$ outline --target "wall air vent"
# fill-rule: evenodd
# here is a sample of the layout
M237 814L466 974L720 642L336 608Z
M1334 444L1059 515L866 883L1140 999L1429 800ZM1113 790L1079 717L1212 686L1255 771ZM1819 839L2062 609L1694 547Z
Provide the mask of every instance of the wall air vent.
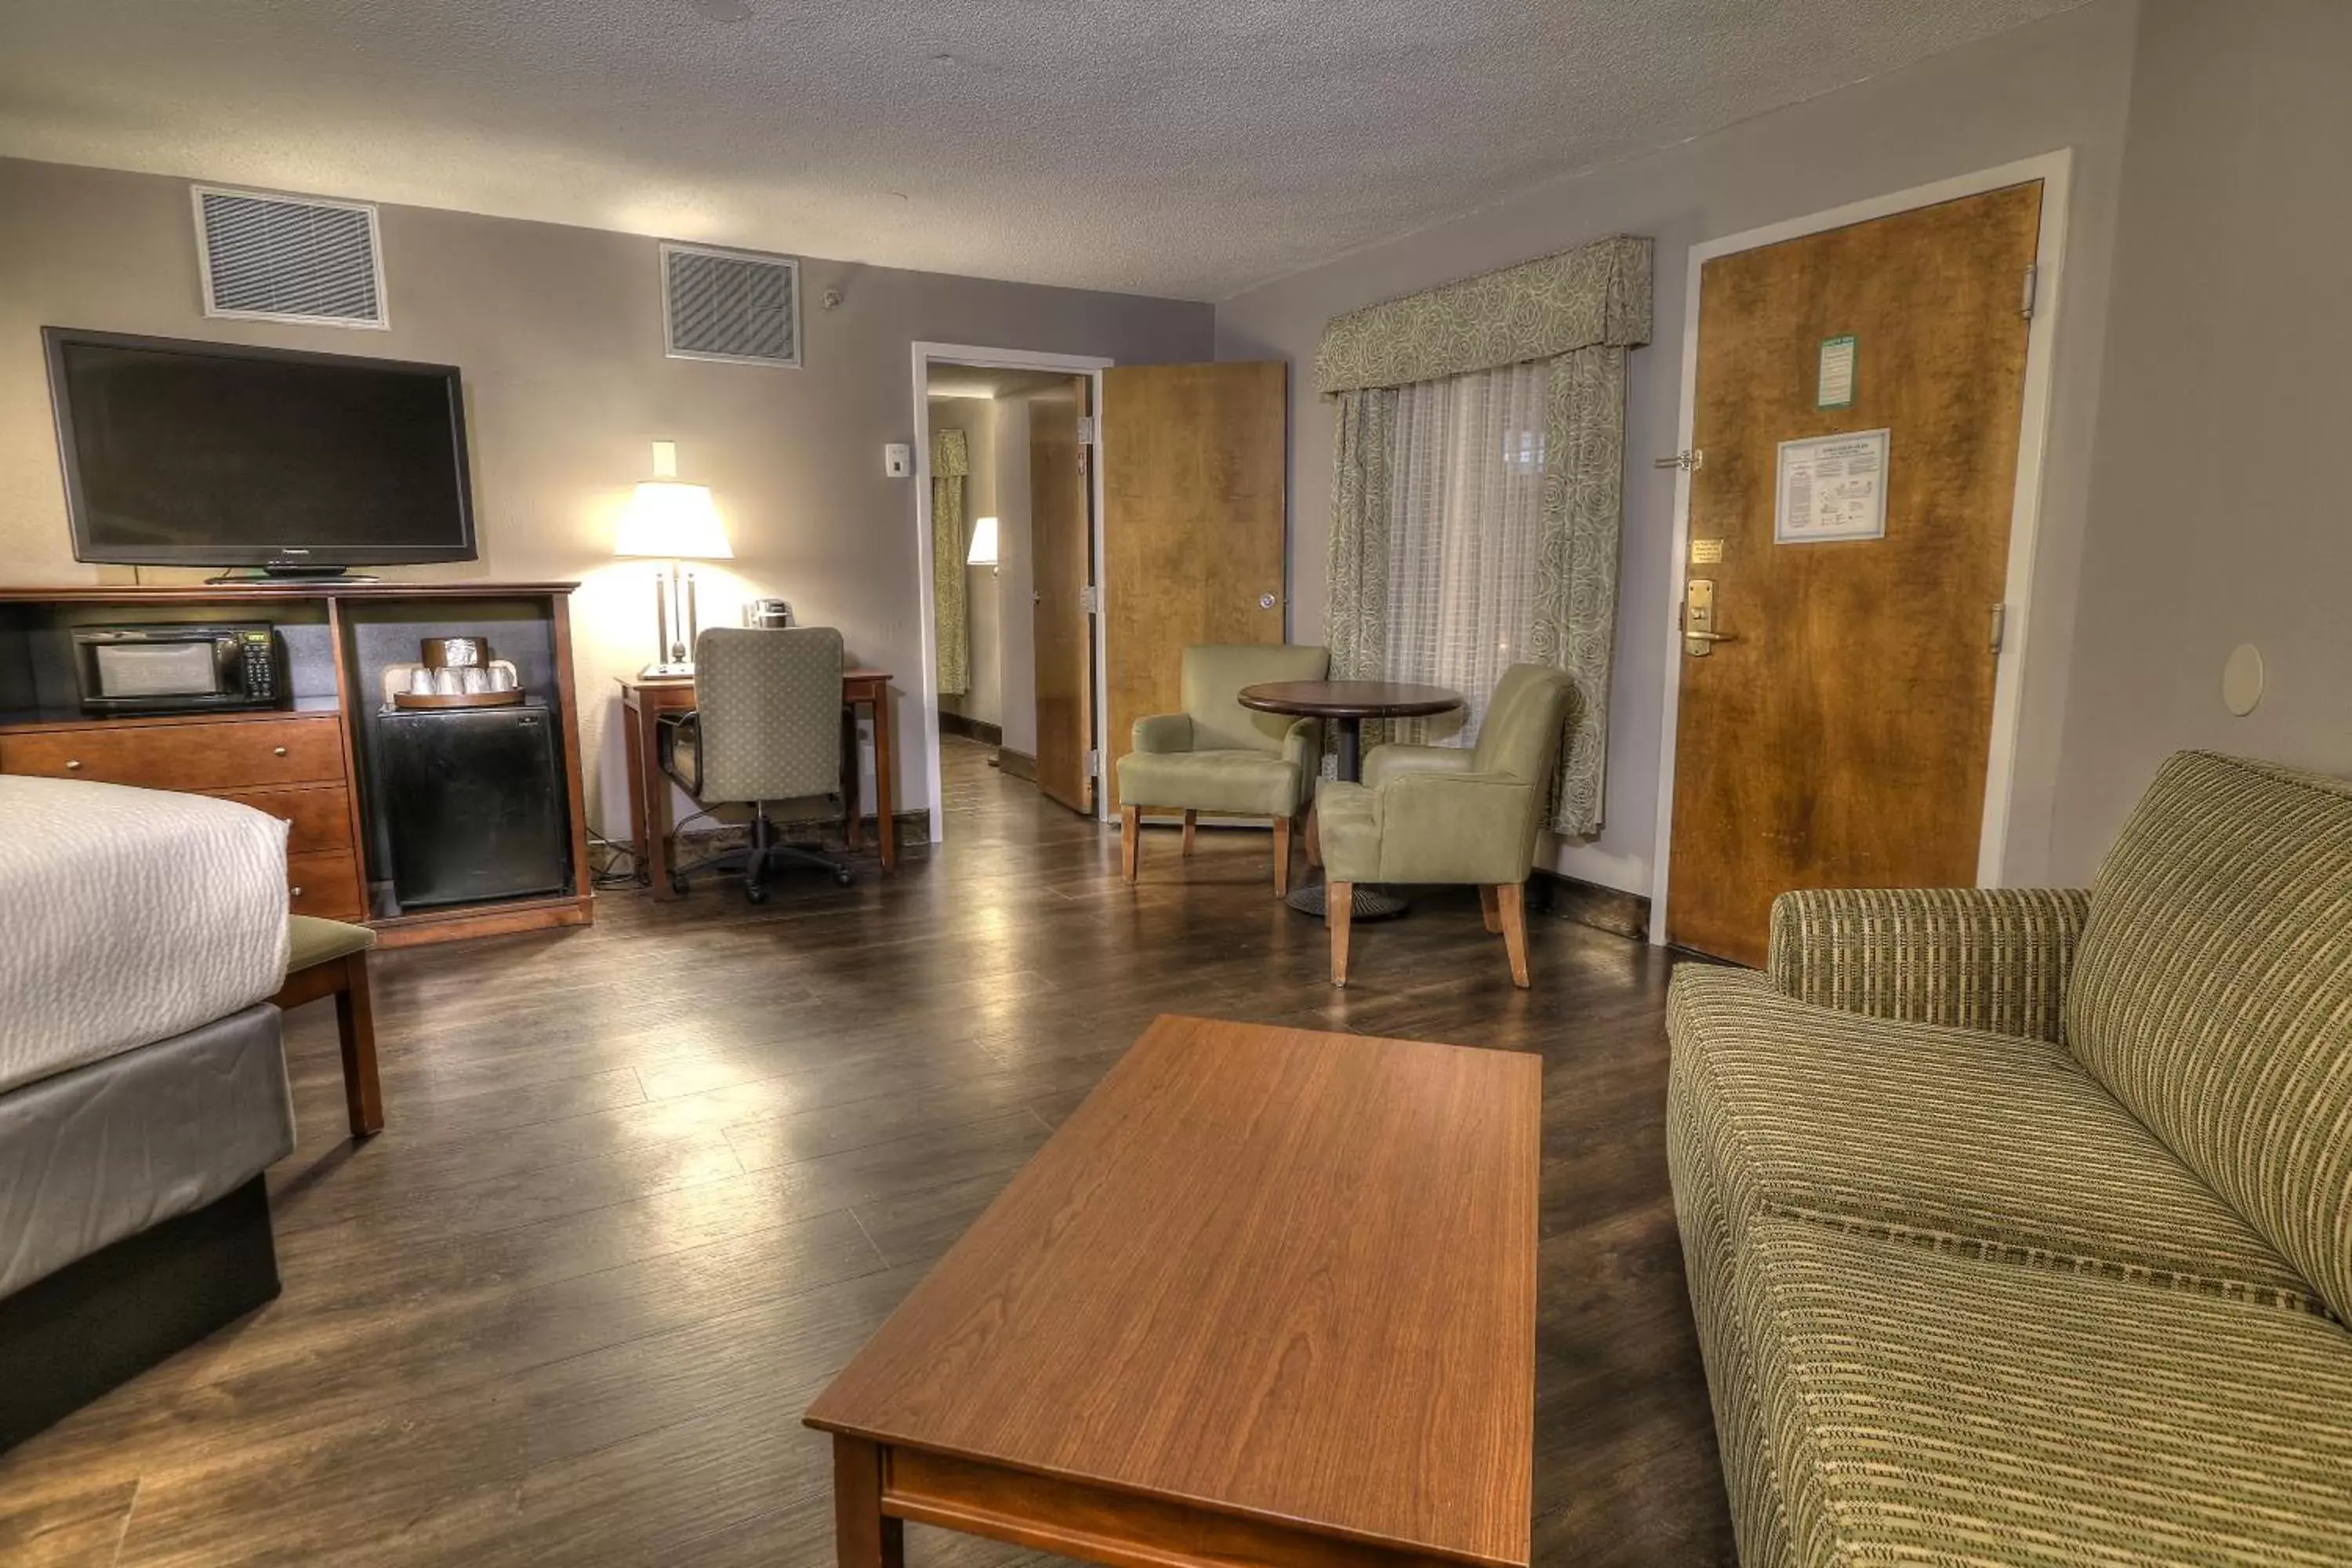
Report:
M798 261L786 258L668 243L661 246L666 315L666 347L668 357L793 367L801 366Z
M368 205L197 185L193 188L205 314L213 317L365 328L387 327L376 209Z

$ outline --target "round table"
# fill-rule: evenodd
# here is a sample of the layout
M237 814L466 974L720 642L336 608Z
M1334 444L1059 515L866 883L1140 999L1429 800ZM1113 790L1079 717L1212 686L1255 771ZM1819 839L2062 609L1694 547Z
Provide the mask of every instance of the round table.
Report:
M1335 722L1338 738L1337 777L1353 784L1360 779L1360 731L1363 721L1433 717L1462 708L1465 701L1459 693L1435 686L1379 680L1326 680L1274 681L1244 688L1238 694L1239 704L1252 710ZM1358 920L1391 918L1406 912L1407 900L1383 889L1359 884L1353 891L1352 918ZM1318 879L1291 892L1286 901L1292 909L1318 917L1325 913L1325 884Z

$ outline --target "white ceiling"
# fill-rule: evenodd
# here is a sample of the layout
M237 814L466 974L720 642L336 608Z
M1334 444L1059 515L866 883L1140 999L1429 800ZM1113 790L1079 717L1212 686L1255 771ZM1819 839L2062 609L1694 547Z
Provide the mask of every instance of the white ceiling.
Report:
M903 267L1213 300L1574 171L1678 141L2078 4L2075 0L0 0L0 154L198 176L297 191L449 207Z

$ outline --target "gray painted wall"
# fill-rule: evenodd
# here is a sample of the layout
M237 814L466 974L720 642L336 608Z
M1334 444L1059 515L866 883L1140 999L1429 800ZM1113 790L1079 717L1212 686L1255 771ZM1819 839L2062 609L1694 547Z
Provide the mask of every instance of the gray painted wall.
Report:
M1672 477L1649 466L1675 445L1688 247L1694 244L2067 147L2075 156L2062 319L2015 811L2006 872L2012 881L2040 880L2048 871L2052 810L2097 408L2109 273L2137 17L2135 0L2099 2L1675 147L1570 179L1250 292L1218 306L1218 353L1224 358L1289 357L1293 374L1291 636L1306 641L1322 635L1332 417L1311 389L1312 355L1324 321L1334 313L1623 231L1656 238L1656 334L1632 360L1625 530L1605 826L1596 841L1559 847L1556 866L1595 882L1646 893L1651 882L1665 636L1672 606Z
M2352 775L2352 526L2345 512L2345 429L2352 420L2352 319L2343 281L2352 233L2344 165L2352 135L2352 10L2336 0L2152 0L2146 11L2134 89L2091 525L2059 795L2056 874L2070 880L2086 877L2162 756L2181 746L2211 747ZM2241 641L2261 647L2270 673L2266 699L2250 718L2231 717L2220 699L2221 664Z
M55 323L458 363L465 367L483 557L464 566L415 569L433 578L575 578L576 661L592 793L616 803L622 770L613 676L642 666L654 644L647 563L615 562L609 547L617 510L649 468L649 441L675 438L683 477L712 485L734 542L732 567L706 574L705 621L731 621L740 597L769 592L789 596L804 623L839 626L855 658L892 669L898 692L898 803L927 804L919 740L920 623L912 481L884 476L882 446L913 438L910 342L920 340L1108 356L1129 363L1201 360L1213 350L1213 310L1206 305L1021 285L813 259L804 265L806 369L796 372L665 359L655 241L617 234L397 205L382 210L391 331L369 331L209 321L201 314L189 198L183 180L0 160L0 582L86 583L97 574L71 560L37 329ZM612 831L624 815L609 805L591 816ZM814 303L830 287L844 296L835 311Z

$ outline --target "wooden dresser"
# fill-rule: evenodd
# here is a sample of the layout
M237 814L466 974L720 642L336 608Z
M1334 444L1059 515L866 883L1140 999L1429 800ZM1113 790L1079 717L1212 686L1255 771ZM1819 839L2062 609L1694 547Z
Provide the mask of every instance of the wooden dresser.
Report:
M86 780L230 798L289 821L289 898L295 912L373 924L385 946L590 922L593 916L568 627L568 584L331 582L320 584L0 589L0 773ZM557 894L403 910L385 862L385 831L371 798L370 728L382 706L383 668L415 658L424 635L486 636L498 654L520 664L526 689L556 715L568 817L570 888ZM286 649L291 697L278 709L128 717L87 715L80 709L67 652L74 626L186 621L271 622Z
M0 773L66 778L211 795L240 802L289 822L287 867L293 911L343 921L363 921L368 913L361 867L359 819L351 754L339 706L329 704L323 710L99 720L43 727L28 724L0 731Z

